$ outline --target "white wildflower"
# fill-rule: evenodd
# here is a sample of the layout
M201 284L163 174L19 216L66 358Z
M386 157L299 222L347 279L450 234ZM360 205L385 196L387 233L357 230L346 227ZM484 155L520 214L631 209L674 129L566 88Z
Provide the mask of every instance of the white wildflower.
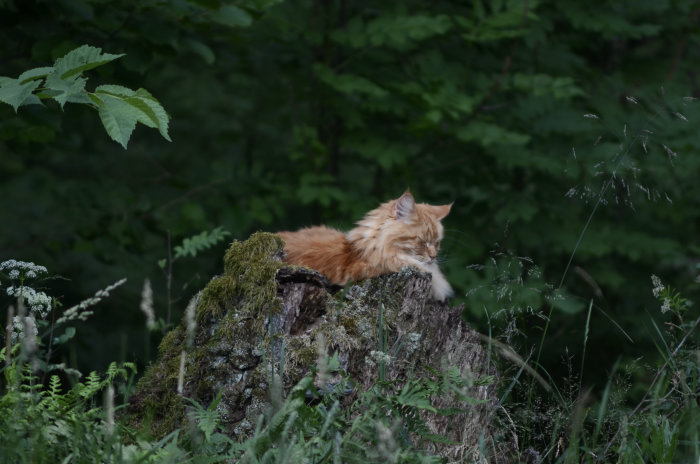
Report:
M178 395L182 395L183 391L184 381L185 370L186 356L186 352L182 349L181 354L179 372L178 376L177 391Z
M383 363L387 365L391 363L392 359L391 355L388 354L381 351L376 350L372 350L370 353L371 358L378 363Z
M39 314L42 319L44 319L52 309L52 301L50 297L43 292L36 292L33 288L25 286L15 287L16 286L11 286L6 289L7 294L18 298L22 296L26 305L28 305L31 313Z
M155 314L153 306L153 293L150 281L149 279L145 279L143 288L142 290L140 307L141 311L145 314L146 318L146 325L149 330L152 330L155 326Z
M30 337L34 342L34 346L36 343L34 339L38 334L38 329L36 326L34 317L30 316L26 316L23 321L21 316L14 316L12 320L12 325L7 327L7 331L10 331L12 335L12 344L16 343L25 339L25 334L30 332Z
M114 431L115 422L114 417L114 400L115 392L113 387L110 383L105 392L105 405L104 409L105 413L105 431L108 436L112 435Z
M30 262L19 261L12 259L0 263L0 271L7 271L11 278L15 279L25 277L35 278L39 274L44 274L48 272L46 267Z
M670 302L671 304L671 302L669 298L664 298L663 301L661 308L662 315L671 310Z
M62 317L57 320L55 324L59 324L77 319L83 321L87 320L88 317L94 313L86 308L96 305L98 303L109 295L109 293L126 282L125 277L104 289L97 291L93 297L87 299L65 311Z
M665 287L658 276L654 275L651 275L651 278L653 286L652 292L654 296L658 298L661 293L664 289Z
M34 355L38 350L37 338L38 330L36 326L34 317L25 317L23 323L25 336L21 339L24 355L30 358L32 371L38 370L39 366L38 361Z
M193 344L197 324L196 323L196 317L197 295L190 300L190 301L185 311L185 319L187 335L187 341L190 346Z
M421 334L413 332L407 334L406 339L406 350L408 353L412 353L418 349L420 345Z

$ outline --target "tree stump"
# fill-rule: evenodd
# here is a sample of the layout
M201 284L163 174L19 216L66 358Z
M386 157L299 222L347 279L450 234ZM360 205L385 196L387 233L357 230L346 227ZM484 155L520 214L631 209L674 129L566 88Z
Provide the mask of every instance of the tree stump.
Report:
M268 400L269 369L283 373L282 386L287 391L311 371L318 357L319 340L329 354L336 353L341 367L362 389L367 389L379 379L379 363L373 360L379 349L380 329L391 361L385 367L386 379L404 382L450 366L468 379L496 378L496 372L480 342L480 337L461 320L462 306L453 307L431 299L430 275L407 267L400 272L371 279L340 289L331 285L325 277L310 269L289 266L283 262L283 242L277 235L257 232L244 242L234 242L225 255L224 274L216 277L196 296L196 329L189 335L185 320L162 340L157 361L147 370L130 402L128 413L134 425L149 424L151 433L160 438L187 422L185 396L207 406L221 393L219 408L226 434L241 441L252 434ZM459 445L444 445L432 451L452 459L476 457L480 444L493 449L492 415L496 407L495 386L494 382L473 382L466 394L480 401L463 412L451 416L429 415L426 421L432 433L443 435ZM182 351L186 359L181 394L177 393ZM466 407L446 398L438 400L437 408ZM348 401L358 394L348 391Z

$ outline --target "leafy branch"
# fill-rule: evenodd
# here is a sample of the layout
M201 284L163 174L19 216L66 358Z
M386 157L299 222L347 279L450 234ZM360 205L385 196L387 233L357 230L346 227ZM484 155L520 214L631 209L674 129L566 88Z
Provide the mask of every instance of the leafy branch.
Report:
M14 79L0 76L0 101L10 104L17 113L20 106L36 104L43 105L42 100L53 99L63 108L67 102L87 105L97 110L100 118L109 136L125 148L137 123L157 129L166 140L171 141L168 132L169 117L160 103L147 90L140 88L135 91L119 85L100 85L92 93L85 89L87 78L82 77L82 73L108 63L125 55L104 53L100 48L84 45L69 52L64 56L56 60L54 66L34 68L24 72Z

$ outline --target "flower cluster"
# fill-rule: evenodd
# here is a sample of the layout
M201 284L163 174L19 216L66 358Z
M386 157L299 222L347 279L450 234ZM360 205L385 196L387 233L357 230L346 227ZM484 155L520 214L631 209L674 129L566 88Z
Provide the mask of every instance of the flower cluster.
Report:
M35 338L38 334L38 329L32 316L26 316L23 322L20 316L14 316L12 320L12 327L8 326L8 330L11 330L13 344L20 340L25 339L25 327L29 328Z
M666 292L666 287L658 276L652 274L651 278L653 286L652 292L655 298L662 297L661 313L664 314L671 310L671 300L669 297L672 293L670 289Z
M407 334L406 339L406 350L408 353L412 353L420 347L421 334L416 332L412 332Z
M93 297L87 299L65 311L61 318L56 321L56 325L76 319L83 321L87 320L88 317L93 314L93 311L87 310L90 306L94 306L109 295L109 293L126 282L126 278L124 278L101 290L97 291Z
M661 309L661 313L663 314L671 310L671 300L668 298L664 298L662 304Z
M146 324L148 329L150 330L154 329L156 323L155 320L155 312L153 306L153 292L149 278L144 281L144 285L142 291L140 308L146 317Z
M36 292L33 288L25 286L18 286L20 287L11 286L6 289L8 296L23 297L25 304L28 305L32 314L39 314L42 319L45 319L52 308L52 301L50 297L43 292Z
M37 277L48 272L46 267L30 262L19 261L12 259L0 262L0 272L5 272L10 279L18 284L7 287L6 291L7 295L21 299L20 306L29 308L29 313L25 316L14 316L6 329L12 333L12 342L14 343L19 339L24 340L28 343L34 342L34 338L38 333L35 316L39 315L43 320L52 309L52 299L43 292L39 292L24 284L25 279ZM25 329L33 336L25 338Z
M651 275L651 278L653 286L652 292L654 296L654 297L658 298L661 293L664 289L665 287L658 276L654 275Z
M27 278L35 278L41 274L45 274L48 272L46 267L29 262L19 261L12 259L0 263L0 271L6 271L11 279L15 280Z
M381 351L376 350L372 350L369 356L365 357L365 364L370 367L374 367L377 363L382 364L389 365L392 361L392 357L388 354Z

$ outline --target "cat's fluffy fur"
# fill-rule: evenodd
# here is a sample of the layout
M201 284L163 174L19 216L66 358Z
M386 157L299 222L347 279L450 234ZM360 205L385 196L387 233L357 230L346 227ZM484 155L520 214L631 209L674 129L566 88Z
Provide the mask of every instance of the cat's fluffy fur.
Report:
M443 228L440 222L450 211L451 205L439 205L417 204L410 192L406 191L400 198L385 203L368 213L353 229L346 233L323 226L306 228L295 232L279 232L285 243L286 262L312 268L324 274L335 284L344 285L350 281L357 281L400 270L404 266L413 266L432 275L433 296L438 300L444 300L453 294L452 288L438 268L436 258L443 235Z

